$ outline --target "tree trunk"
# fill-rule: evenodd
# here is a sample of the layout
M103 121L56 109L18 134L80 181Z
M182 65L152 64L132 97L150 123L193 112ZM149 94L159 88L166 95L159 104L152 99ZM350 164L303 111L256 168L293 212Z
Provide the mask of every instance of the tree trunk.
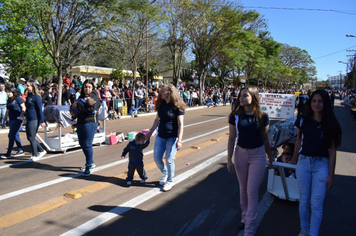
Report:
M134 98L134 94L137 80L136 82L136 74L137 66L135 60L133 60L132 63L132 75L133 81L132 79L133 83L132 88L132 93L131 104L134 104L135 99ZM137 104L136 103L134 107L136 107ZM146 73L148 73L147 71Z
M57 67L58 79L58 90L57 101L57 105L62 105L62 86L63 82L62 73L62 67L60 62L59 67Z
M200 74L199 81L199 100L201 106L203 104L204 88L206 76L206 73L204 69L203 69Z

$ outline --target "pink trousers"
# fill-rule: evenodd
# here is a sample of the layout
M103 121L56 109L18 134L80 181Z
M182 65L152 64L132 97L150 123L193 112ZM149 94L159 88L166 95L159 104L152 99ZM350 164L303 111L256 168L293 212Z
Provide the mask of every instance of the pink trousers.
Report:
M266 165L266 155L264 146L259 147L254 149L245 149L240 147L236 145L234 160L234 165L240 188L240 205L242 212L242 218L241 222L245 223L244 236L248 236L253 235L256 229L256 221L258 209L258 196L259 188L263 179L265 171Z

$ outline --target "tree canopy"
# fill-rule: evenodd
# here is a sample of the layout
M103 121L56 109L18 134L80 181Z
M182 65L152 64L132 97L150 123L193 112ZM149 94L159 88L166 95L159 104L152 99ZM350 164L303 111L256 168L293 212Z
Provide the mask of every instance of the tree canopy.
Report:
M158 1L136 0L119 0L115 1L95 0L0 0L0 49L4 52L0 61L9 65L12 81L27 73L42 77L57 73L61 85L63 71L68 72L72 66L82 63L98 66L129 69L140 72L142 77L146 75L146 57L149 57L148 72L152 75L160 71L173 69L173 83L177 84L178 80L187 77L181 74L185 63L193 59L189 69L195 70L199 76L199 90L203 90L207 75L215 75L222 86L227 82L244 75L248 84L268 86L284 86L296 84L302 84L315 79L316 69L308 52L295 46L277 43L271 36L264 18L257 12L244 9L239 4L224 0L166 0ZM135 80L136 73L132 73Z

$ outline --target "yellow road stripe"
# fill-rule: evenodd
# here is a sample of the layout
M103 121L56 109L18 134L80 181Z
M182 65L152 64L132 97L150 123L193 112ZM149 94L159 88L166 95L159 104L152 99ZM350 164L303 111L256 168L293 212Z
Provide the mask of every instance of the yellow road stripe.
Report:
M4 228L21 222L42 214L51 210L59 207L68 203L65 199L67 198L61 195L61 197L50 200L18 211L4 216L0 218L0 228ZM84 188L66 193L67 197L75 199L82 197L80 195L84 196L90 193L93 193L113 185L112 183L102 182L97 183L93 184ZM196 149L189 148L184 150L177 152L175 159L192 153L196 151ZM156 167L156 163L152 162L144 166L146 171L150 170ZM208 141L198 145L200 147L205 147L210 145L216 143L216 141ZM127 173L123 173L113 177L120 178L125 178ZM219 141L222 138L218 138Z
M63 196L58 198L52 199L50 200L37 205L32 206L18 211L7 215L2 217L0 217L0 228L4 228L18 223L37 216L68 203Z

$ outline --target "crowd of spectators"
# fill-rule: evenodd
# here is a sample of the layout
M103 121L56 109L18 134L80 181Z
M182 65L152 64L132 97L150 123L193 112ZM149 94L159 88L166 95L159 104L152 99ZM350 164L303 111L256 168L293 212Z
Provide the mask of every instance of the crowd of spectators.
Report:
M146 85L144 81L137 80L134 85L133 80L117 80L111 79L107 81L102 81L98 82L96 78L92 78L93 81L96 86L96 92L103 102L103 106L107 109L109 115L108 119L119 119L123 112L120 105L119 107L117 99L122 101L122 105L127 107L127 113L136 115L142 112L150 112L154 111L154 104L157 99L159 86L158 83L154 84L150 81L148 83L148 89L146 92ZM205 105L209 107L215 107L221 105L225 106L229 102L232 106L237 97L241 88L232 84L223 87L216 84L209 84L205 85L202 96L199 92L199 84L195 83L186 84L180 80L177 87L181 97L188 107L192 107L200 105ZM62 96L62 105L71 105L79 97L84 79L84 77L73 75L71 79L68 73L63 79ZM41 85L37 82L41 93L43 106L53 105L57 105L58 101L58 82L55 80L50 80L47 76ZM20 92L25 102L27 94L25 84L29 79L27 75L25 78L21 78L17 86L9 82L5 83L5 87L16 87ZM294 94L298 90L288 89L271 89L259 87L259 92L267 93ZM300 91L307 96L310 91ZM345 96L347 92L340 91L340 95ZM333 101L334 95L330 90L330 95ZM37 81L36 77L31 77ZM200 101L201 95L203 99Z

